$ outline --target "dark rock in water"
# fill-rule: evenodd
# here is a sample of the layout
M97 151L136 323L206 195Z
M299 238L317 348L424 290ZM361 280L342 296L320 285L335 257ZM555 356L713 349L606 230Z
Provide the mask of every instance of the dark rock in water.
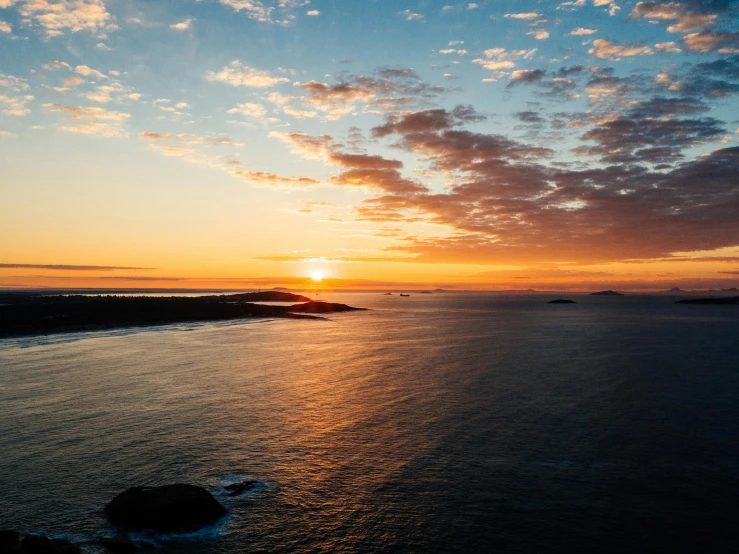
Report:
M138 551L138 547L129 538L109 537L104 537L100 539L100 543L110 552L117 554L133 554Z
M156 487L132 487L115 497L104 509L111 522L130 528L141 529L150 529L162 532L189 532L213 523L226 514L227 510L204 488L187 484L174 484Z
M604 290L606 291L594 292L589 295L604 296L623 296L623 294L612 290Z
M229 496L236 496L253 489L258 483L258 481L252 480L247 480L239 483L236 483L225 486L224 489L229 492Z
M21 542L20 552L24 554L83 554L83 551L68 541L61 539L50 539L46 537L34 535L26 535Z
M0 546L11 545L19 542L20 534L17 530L0 530Z
M557 299L550 301L547 303L556 304L572 304L576 303L575 301L567 299Z
M0 552L10 554L21 553L19 539L20 535L18 531L12 530L0 530Z

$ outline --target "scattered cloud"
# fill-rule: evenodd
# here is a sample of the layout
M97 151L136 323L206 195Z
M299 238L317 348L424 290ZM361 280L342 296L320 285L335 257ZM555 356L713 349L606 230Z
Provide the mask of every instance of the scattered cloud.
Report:
M651 47L636 43L625 43L619 44L613 41L602 39L597 39L593 42L593 46L589 51L590 55L603 59L618 60L624 57L628 57L640 55L653 55L654 53Z
M540 18L542 14L535 12L527 12L525 13L513 13L505 14L504 17L513 19L530 20Z
M591 35L596 33L597 31L593 29L589 29L581 27L578 27L569 33L569 35L574 36L586 36Z
M423 15L415 13L407 9L397 13L404 17L408 21L424 21Z
M216 72L212 71L208 73L206 78L211 81L223 82L232 86L242 86L254 88L268 88L281 83L289 82L289 78L274 75L271 71L261 70L249 67L243 64L238 60L234 60L220 71Z
M242 103L244 104L239 104L234 108L230 109L227 113L232 114L239 114L245 117L257 119L261 119L265 117L266 113L266 109L263 104L253 103Z
M56 103L47 103L42 106L53 112L63 114L66 124L59 127L63 131L80 134L92 135L110 138L122 138L127 137L128 133L124 125L131 117L128 113L107 110L103 108L96 107L69 106Z
M65 31L77 32L86 31L98 34L117 29L112 16L107 10L103 0L20 0L19 5L19 14L34 26L42 29L46 37L50 38L63 35Z
M549 38L550 34L546 30L540 29L536 29L527 33L527 35L532 36L536 39L539 40L543 40Z
M238 12L243 13L249 18L256 21L281 25L285 26L290 24L295 20L297 11L309 4L309 0L275 0L268 2L264 2L260 0L219 0L220 4L227 6ZM315 15L308 12L307 15Z
M194 20L192 18L188 18L183 21L170 25L171 29L179 31L184 31L192 29L192 24Z

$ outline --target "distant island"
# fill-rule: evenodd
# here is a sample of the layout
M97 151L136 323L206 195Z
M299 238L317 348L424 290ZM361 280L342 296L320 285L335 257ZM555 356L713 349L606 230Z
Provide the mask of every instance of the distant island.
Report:
M548 302L548 303L553 304L572 304L576 303L575 301L567 299L556 299Z
M0 294L0 338L14 336L80 331L100 330L124 327L249 318L292 318L319 319L316 315L361 310L344 304L315 301L301 295L274 290L270 291L225 295L192 297L173 296L169 297L127 296L46 295L39 293L14 293ZM254 302L274 302L295 303L286 305L265 305Z
M603 296L624 296L624 294L611 290L607 290L603 291L590 293L590 295Z
M739 293L739 289L735 287L720 289L694 290L684 290L677 287L658 293L659 294L681 295L688 294L735 294Z
M739 304L739 295L734 297L705 298L686 299L680 300L675 303L683 304L709 304L720 305L735 304Z

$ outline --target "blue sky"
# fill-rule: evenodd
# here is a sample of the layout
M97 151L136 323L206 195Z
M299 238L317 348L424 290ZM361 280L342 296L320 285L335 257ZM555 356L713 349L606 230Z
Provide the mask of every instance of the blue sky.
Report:
M638 260L655 270L633 278L653 279L668 257L695 258L690 274L674 272L675 279L734 279L709 259L726 258L739 244L737 173L739 36L736 1L638 2L579 0L568 2L389 2L210 0L169 2L125 0L0 0L0 185L7 200L0 209L0 231L17 239L0 256L34 265L62 257L80 264L112 264L111 247L130 264L165 266L162 271L212 276L303 275L320 265L337 277L408 278L455 281L499 271L568 271L569 265L623 264ZM253 242L266 228L270 239Z

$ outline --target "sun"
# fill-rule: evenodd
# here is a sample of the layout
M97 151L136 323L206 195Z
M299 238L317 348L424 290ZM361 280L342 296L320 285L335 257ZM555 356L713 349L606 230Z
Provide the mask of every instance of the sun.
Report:
M318 282L322 281L324 277L323 272L317 270L312 272L311 276L312 280Z

